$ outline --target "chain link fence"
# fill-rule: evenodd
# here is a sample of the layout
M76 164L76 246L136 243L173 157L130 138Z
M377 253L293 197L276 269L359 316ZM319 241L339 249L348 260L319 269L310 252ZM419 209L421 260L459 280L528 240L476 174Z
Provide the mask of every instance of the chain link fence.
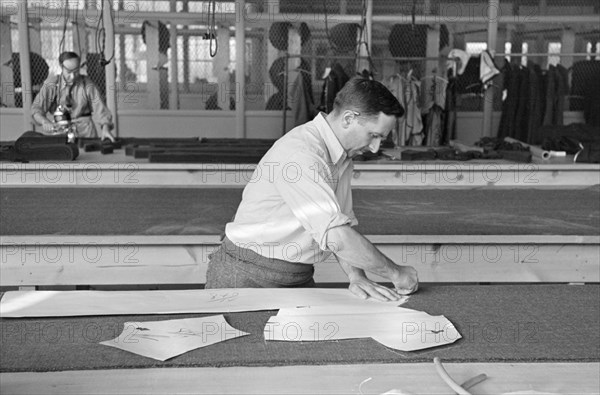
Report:
M244 95L247 110L284 111L284 103L291 101L295 81L300 77L315 107L327 111L329 106L324 88L329 73L342 71L349 77L368 70L373 78L384 82L399 74L421 80L423 96L431 91L430 77L448 78L448 52L455 48L463 50L471 57L463 73L455 77L456 109L460 111L482 111L484 96L480 75L480 53L487 49L487 4L479 2L411 1L373 1L373 16L399 15L399 22L373 22L371 30L371 48L367 49L365 32L366 2L360 0L268 1L246 1L246 10L260 16L246 19L245 68L246 85ZM117 21L115 28L115 54L104 53L101 21L84 14L87 9L102 10L101 0L39 0L29 4L56 10L50 15L31 13L30 24L31 72L34 93L49 75L61 73L57 58L61 51L72 50L80 53L87 66L83 69L105 93L104 67L116 67L119 108L157 109L149 98L160 90L159 108L233 110L239 98L235 95L236 46L242 44L235 41L236 2L113 0L112 9L128 16ZM570 16L599 14L598 3L590 0L577 0L566 5L562 0L518 0L501 2L496 14L521 16L516 23L499 22L494 61L501 72L506 62L527 67L535 64L544 71L559 64L570 70L568 110L582 111L586 81L592 78L599 79L596 63L600 58L600 35L598 26L575 22L541 23L545 14ZM12 56L9 63L14 85L14 103L2 97L4 106L20 106L19 40L16 14L2 20L10 25ZM146 20L136 16L142 12L172 12L198 15L188 24L172 24L167 20ZM496 111L502 108L503 84L500 73L490 86L494 93ZM174 105L168 101L173 89L177 90L179 102ZM473 23L455 22L459 17L473 17ZM171 72L173 55L177 58L175 74ZM353 21L343 20L339 15L354 15ZM434 23L422 23L425 17L433 18Z

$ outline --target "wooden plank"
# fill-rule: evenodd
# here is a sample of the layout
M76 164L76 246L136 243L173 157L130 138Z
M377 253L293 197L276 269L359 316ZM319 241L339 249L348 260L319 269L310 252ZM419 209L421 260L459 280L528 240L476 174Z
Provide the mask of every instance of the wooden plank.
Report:
M215 40L219 45L216 54L212 59L213 67L213 75L217 80L216 88L217 98L217 104L222 110L229 111L230 109L230 104L231 90L229 66L230 62L230 47L229 43L230 39L230 34L228 26L224 25L219 25L216 32L216 36L212 43L213 47L211 51L215 51ZM233 93L233 97L235 97L235 90Z
M414 394L450 394L454 393L436 373L433 363L342 365L313 366L260 367L138 369L95 370L36 373L0 373L0 392L9 394L89 394L93 393L112 394L133 393L156 394L170 393L187 394L327 394L380 394L395 389ZM600 387L600 363L444 363L444 367L455 381L461 383L483 372L489 378L472 388L473 393L494 394L532 390L546 393L597 394Z
M107 187L143 187L154 186L199 187L211 186L226 187L243 187L263 174L254 172L256 164L158 164L126 157L123 150L118 150L112 155L102 155L98 153L82 153L77 162L47 163L0 163L0 186L38 187L61 186ZM506 187L517 188L573 188L600 185L600 164L569 165L565 164L544 165L526 164L445 162L447 163L416 163L356 164L352 182L353 188L479 188L483 187L494 188Z
M288 29L288 40L287 53L290 57L287 61L286 67L287 77L285 77L287 84L285 91L287 94L287 105L291 108L293 108L293 104L296 99L293 94L294 92L293 87L300 73L299 68L301 65L301 58L296 56L301 55L302 46L301 45L301 37L297 28L294 26ZM294 125L289 125L293 127Z
M124 244L107 246L74 244L70 246L27 246L19 249L18 253L12 255L12 250L7 254L4 245L1 249L3 252L0 285L24 286L29 285L54 285L145 284L197 284L206 282L205 274L208 262L208 255L217 247L185 246L146 246L142 247L132 244Z
M169 70L170 74L169 101L169 110L176 110L180 107L179 86L179 79L178 64L179 54L177 23L169 22L170 44L170 59ZM170 0L170 12L177 12L177 0Z
M161 109L161 87L159 67L160 62L159 55L159 33L158 22L150 22L146 21L145 30L146 53L147 85L148 98L146 104L148 109Z
M210 253L217 249L217 242L202 244L138 244L126 241L111 244L81 243L74 238L66 244L46 243L9 243L5 239L0 247L0 286L80 285L123 284L195 284L204 283ZM446 244L432 243L426 244L374 243L378 248L397 264L414 266L418 270L420 282L600 282L599 247L598 243L588 244L537 244L533 243L509 244ZM325 262L315 265L315 280L319 283L347 283L347 278L333 257ZM382 278L372 277L378 281L386 281Z
M30 245L41 246L53 246L77 244L102 245L124 245L128 244L145 245L220 245L220 235L214 235L7 235L0 238L0 246L14 246L18 247ZM512 245L551 244L600 244L600 236L558 235L479 235L475 238L471 235L364 235L368 240L377 245L411 244L452 245L458 244L473 245L505 244Z

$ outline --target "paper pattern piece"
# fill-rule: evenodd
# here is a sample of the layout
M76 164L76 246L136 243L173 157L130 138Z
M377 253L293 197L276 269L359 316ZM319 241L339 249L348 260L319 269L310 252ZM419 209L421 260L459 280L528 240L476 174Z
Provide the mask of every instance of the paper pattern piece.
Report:
M208 317L146 322L125 322L123 331L117 338L99 343L101 344L117 348L147 357L163 361L192 350L235 338L248 335L248 333L235 329L228 324L222 315Z
M431 316L425 312L411 311L375 313L322 315L293 315L287 316L279 315L271 317L265 326L264 336L267 341L317 341L362 338L370 337L388 347L403 351L413 351L452 343L462 337L452 323L443 316Z
M358 305L353 306L349 305L329 306L312 306L288 308L283 308L279 309L278 316L319 315L328 315L363 314L386 313L414 313L419 312L416 310L400 307L395 304L390 306L388 303L382 303L380 304Z
M219 313L249 311L272 310L289 307L314 306L366 306L383 305L396 306L399 302L382 302L371 299L359 299L347 289L305 288L284 288L270 289L242 288L235 289L184 290L164 291L7 291L0 301L0 317L35 317L146 314L209 313Z

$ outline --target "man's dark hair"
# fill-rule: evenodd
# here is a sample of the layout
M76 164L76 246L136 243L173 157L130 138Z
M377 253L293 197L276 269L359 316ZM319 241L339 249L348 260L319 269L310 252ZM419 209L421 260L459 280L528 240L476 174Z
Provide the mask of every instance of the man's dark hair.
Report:
M61 53L58 60L60 65L62 66L64 61L77 58L76 59L80 60L80 58L78 54L74 52L71 52L67 51Z
M387 115L394 115L399 118L404 114L404 110L395 96L380 82L359 77L355 77L348 81L344 86L337 94L334 103L334 111L339 111L345 109L355 110L364 116L376 116L381 112Z

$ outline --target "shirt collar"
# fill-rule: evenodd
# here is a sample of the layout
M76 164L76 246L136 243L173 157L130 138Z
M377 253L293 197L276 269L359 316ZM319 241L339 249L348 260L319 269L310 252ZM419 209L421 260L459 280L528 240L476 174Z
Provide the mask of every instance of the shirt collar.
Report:
M317 128L326 146L329 153L331 159L334 164L337 164L347 158L347 154L326 119L324 113L320 112L315 118L314 120L318 127Z

